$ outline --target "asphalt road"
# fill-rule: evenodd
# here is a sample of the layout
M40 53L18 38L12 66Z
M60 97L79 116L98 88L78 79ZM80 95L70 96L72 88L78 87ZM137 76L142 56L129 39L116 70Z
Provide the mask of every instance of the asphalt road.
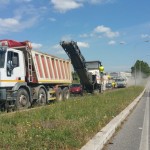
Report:
M149 116L150 110L149 112L150 104L150 86L147 86L146 90L140 101L137 105L136 107L124 122L120 128L104 148L104 150L149 150L150 148L150 114Z

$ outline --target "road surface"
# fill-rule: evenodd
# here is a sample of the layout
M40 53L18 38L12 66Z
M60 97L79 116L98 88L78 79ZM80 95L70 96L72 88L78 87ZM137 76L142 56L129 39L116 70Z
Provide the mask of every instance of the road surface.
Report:
M104 148L104 150L149 150L150 148L150 114L149 116L150 110L149 112L150 104L150 86L147 86L146 90L140 101L137 105L136 107L130 115L124 122L123 124L117 132Z

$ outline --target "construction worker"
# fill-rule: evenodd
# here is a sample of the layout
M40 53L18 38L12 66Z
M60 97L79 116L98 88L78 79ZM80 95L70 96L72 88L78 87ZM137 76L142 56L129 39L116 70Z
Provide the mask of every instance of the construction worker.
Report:
M101 77L103 77L104 73L104 68L101 64L99 68Z
M108 80L111 80L111 77L108 73L107 77L108 75Z
M106 85L108 82L108 77L105 72L103 75L103 91L107 90L106 89Z
M102 87L102 93L104 90L104 68L101 64L99 68L100 72L100 76Z
M112 83L112 87L115 88L116 87L116 83L113 79Z

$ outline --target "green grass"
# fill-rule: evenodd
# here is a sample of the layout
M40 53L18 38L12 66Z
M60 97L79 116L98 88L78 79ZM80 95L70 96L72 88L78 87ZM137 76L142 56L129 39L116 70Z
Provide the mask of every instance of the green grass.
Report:
M118 89L113 91L108 91L102 94L94 95L87 95L83 97L79 97L71 98L65 102L55 103L48 106L42 107L35 109L23 112L16 112L13 114L0 115L0 150L34 150L32 149L40 150L48 150L69 149L74 150L79 149L103 127L114 117L120 112L128 105L143 91L143 87L138 86L136 87L131 87L122 89Z

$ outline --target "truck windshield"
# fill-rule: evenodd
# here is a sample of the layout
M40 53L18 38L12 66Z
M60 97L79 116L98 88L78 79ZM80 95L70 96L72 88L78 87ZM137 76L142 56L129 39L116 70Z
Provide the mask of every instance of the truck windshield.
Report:
M4 68L5 56L6 51L0 50L0 68Z
M117 81L121 82L126 80L122 79L116 79L116 81Z

